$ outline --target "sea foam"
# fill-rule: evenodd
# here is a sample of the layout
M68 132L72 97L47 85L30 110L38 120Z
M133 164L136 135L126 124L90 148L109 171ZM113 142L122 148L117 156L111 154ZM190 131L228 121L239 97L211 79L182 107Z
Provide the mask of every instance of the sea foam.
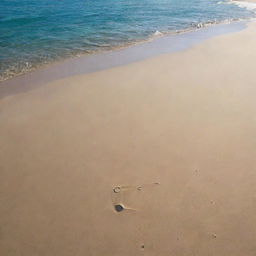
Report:
M256 13L256 3L243 1L231 1L228 3L233 4L234 4L240 7L240 8L244 8L250 11L252 11Z

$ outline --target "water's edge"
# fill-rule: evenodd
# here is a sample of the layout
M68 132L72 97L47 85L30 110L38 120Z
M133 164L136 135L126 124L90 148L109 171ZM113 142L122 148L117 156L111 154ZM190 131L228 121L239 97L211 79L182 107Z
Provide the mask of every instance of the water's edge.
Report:
M173 35L168 35L156 38L150 41L130 46L129 47L116 50L78 57L65 60L61 62L49 65L28 73L0 82L0 98L27 91L49 82L65 78L71 76L90 73L128 64L150 58L163 54L171 53L185 50L205 40L224 34L237 32L246 28L249 21L239 21L228 24L222 24L214 25L194 31Z

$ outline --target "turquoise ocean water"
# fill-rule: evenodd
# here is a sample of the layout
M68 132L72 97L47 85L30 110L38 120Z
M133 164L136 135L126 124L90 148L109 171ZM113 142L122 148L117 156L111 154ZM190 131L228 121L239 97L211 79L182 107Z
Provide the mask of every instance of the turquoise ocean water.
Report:
M37 68L44 64L87 53L111 49L151 38L162 34L199 28L206 24L219 23L255 17L254 6L250 5L232 4L228 1L206 0L0 0L0 81Z

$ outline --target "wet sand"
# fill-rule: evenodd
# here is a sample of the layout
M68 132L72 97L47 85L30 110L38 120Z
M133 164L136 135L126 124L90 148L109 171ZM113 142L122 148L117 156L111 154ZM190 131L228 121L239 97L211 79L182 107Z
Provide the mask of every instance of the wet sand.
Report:
M144 43L139 43L126 48L73 58L45 66L36 70L3 82L0 82L0 99L9 95L28 91L45 84L53 81L77 75L86 74L129 64L146 59L155 57L161 54L183 51L203 41L222 34L226 34L239 31L246 28L246 21L240 21L227 24L220 24L216 26L212 25L203 29L198 29L187 32L179 33L157 37Z
M251 23L247 29L236 33L216 37L182 52L167 54L124 66L90 74L75 76L52 82L22 93L10 95L0 100L0 176L0 256L44 256L155 255L181 255L256 256L256 216L256 155L256 110L255 95L256 23Z

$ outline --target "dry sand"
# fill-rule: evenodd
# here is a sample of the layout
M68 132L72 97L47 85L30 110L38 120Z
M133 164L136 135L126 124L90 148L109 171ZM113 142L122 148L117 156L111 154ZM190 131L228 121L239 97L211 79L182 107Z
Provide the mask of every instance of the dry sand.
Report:
M256 99L256 74L255 70L256 52L256 24L252 22L246 30L208 40L193 48L180 53L165 55L141 62L96 73L74 77L54 82L28 92L7 97L0 101L0 256L134 256L138 255L217 256L256 256ZM116 213L114 204L123 206L125 210Z

